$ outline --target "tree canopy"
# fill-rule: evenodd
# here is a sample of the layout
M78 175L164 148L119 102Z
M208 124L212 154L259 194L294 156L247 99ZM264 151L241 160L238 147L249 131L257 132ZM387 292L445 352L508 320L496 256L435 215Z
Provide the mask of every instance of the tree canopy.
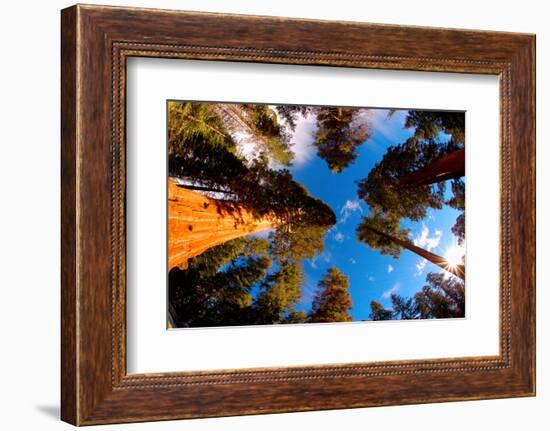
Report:
M234 152L236 149L236 144L219 117L207 104L190 102L178 102L172 101L168 103L168 154L187 153L188 149L193 147L197 144L202 144L206 142L212 148L224 148Z
M368 140L372 133L370 122L369 110L365 108L353 108L322 106L309 106L283 105L276 108L280 117L284 119L290 130L294 130L299 116L305 117L311 115L315 117L316 123L316 128L313 145L317 148L317 155L326 162L330 170L335 173L340 173L356 160L358 147Z
M231 241L210 249L198 256L190 259L186 269L174 268L169 272L169 295L170 303L175 313L176 324L180 327L213 326L237 325L251 320L252 290L253 285L262 280L271 265L271 261L268 255L268 241L255 238L242 238Z
M357 238L370 246L394 257L399 257L401 247L385 238L380 238L368 228L369 226L401 239L406 239L408 232L401 228L401 220L406 218L414 222L424 219L427 215L428 209L441 209L444 204L464 212L464 182L460 176L451 180L452 198L445 199L446 182L442 181L431 184L418 184L404 189L399 181L403 178L428 167L445 156L464 148L464 113L453 112L409 111L405 121L405 127L415 128L413 137L401 144L390 146L381 160L376 164L365 178L358 181L358 197L364 201L370 209L369 214L365 215L357 230ZM464 220L462 215L452 229L461 242L464 238ZM450 135L450 139L441 138L441 132Z
M386 215L379 211L373 210L368 216L364 216L361 222L358 226L356 230L358 240L367 244L374 249L379 250L381 254L389 255L395 258L398 258L403 248L399 243L391 238L392 237L400 239L404 241L408 241L410 230L401 228L399 218L392 214ZM389 233L386 235L381 235L379 232Z
M332 107L274 106L252 104L168 102L168 173L179 186L202 191L209 199L203 208L220 208L211 219L227 213L237 218L246 210L248 226L261 218L268 220L267 227L276 226L266 235L247 236L216 245L209 239L194 257L186 256L186 268L174 268L169 273L170 312L177 326L184 327L321 322L348 322L352 320L348 277L338 268L330 266L319 281L309 312L304 310L302 291L305 276L304 261L323 253L327 231L336 223L335 213L327 204L309 193L306 187L294 180L290 169L294 156L291 140L300 118L312 116L315 120L312 145L331 172L338 174L356 161L361 145L372 136L369 109ZM410 242L410 230L401 226L404 219L416 222L423 220L430 210L450 206L460 212L452 231L461 245L464 241L465 182L461 175L452 173L443 180L432 180L434 167L443 165L458 154L464 158L464 113L408 111L404 127L414 129L411 138L402 143L389 146L383 156L357 185L357 195L368 207L356 229L357 239L386 255L398 258L403 249L411 250L431 261L425 251ZM391 294L391 307L386 308L378 301L370 302L370 318L375 320L464 317L464 282L458 278L440 273L429 273L421 290L410 297ZM200 236L209 221L195 222L192 235ZM181 221L184 231L188 230L187 221ZM465 266L458 265L463 276ZM198 211L204 214L201 202Z
M295 307L302 297L303 268L300 261L288 260L277 262L269 252L268 240L244 237L212 248L200 255L190 259L187 269L173 268L169 274L169 298L175 324L180 327L195 327L290 323L323 322L343 322L353 320L348 312L353 305L348 290L349 285L348 278L338 269L334 267L330 268L318 285L318 291L313 299L311 312L297 311Z
M290 147L290 135L288 130L279 123L276 113L266 105L256 104L239 104L221 103L209 105L209 109L216 113L225 127L241 145L250 145L255 154L255 158L261 159L266 158L277 164L289 165L294 157Z
M386 320L391 320L393 316L393 310L385 309L382 304L375 300L372 300L370 304L371 312L368 319L375 321Z
M465 316L465 293L464 282L457 278L440 273L429 273L426 278L426 285L412 297L407 298L396 294L391 295L391 299L392 307L388 309L384 308L383 305L376 301L372 301L370 305L371 309L370 318L373 320L385 320L400 319L404 320L413 319L446 318L461 318Z
M292 311L292 307L298 302L302 295L301 285L303 274L302 266L296 262L285 261L277 271L267 276L261 284L260 292L253 307L255 319L256 323L283 323L288 313Z
M367 112L365 109L333 107L320 107L314 109L316 116L318 128L315 134L315 139L314 144L317 148L317 152L318 156L327 162L328 166L333 172L338 173L354 162L357 157L357 148L367 140L371 134L371 130L369 125Z
M300 298L303 273L303 260L312 258L323 251L325 233L337 220L331 208L320 200L310 195L305 187L293 180L290 170L281 167L291 161L288 133L278 122L276 113L265 105L225 104L208 104L188 102L170 102L168 139L169 159L169 175L178 178L184 187L194 187L216 196L216 202L225 212L232 213L236 218L243 208L260 218L267 216L277 220L276 229L269 234L268 240L242 238L212 248L189 260L186 269L175 268L170 272L169 279L171 304L178 321L184 326L211 326L254 323L281 323L310 319L306 314L295 311L293 307ZM242 141L250 137L257 150L255 157L245 157L242 152ZM276 162L279 166L275 169L271 162Z
M389 147L382 160L375 165L366 178L358 181L358 197L363 200L372 209L382 214L398 218L407 218L415 222L427 216L427 208L440 209L445 202L444 199L445 183L439 183L434 186L430 185L424 185L412 188L405 191L397 185L400 177L413 172L428 165L435 160L459 147L457 143L451 140L444 145L435 141L422 142L412 145L406 143Z
M456 142L465 143L465 117L464 112L409 110L405 122L405 128L414 128L414 134L413 139L419 141L436 139L441 132L451 136Z
M209 105L186 102L172 102L169 106L183 122L184 113L190 111L197 115L192 118L201 118L200 122L194 120L183 125L170 117L169 134L169 175L198 183L206 188L227 194L226 203L228 207L232 205L243 206L260 216L271 214L278 218L284 223L299 225L331 226L336 222L333 210L321 201L311 196L302 185L294 181L290 172L286 169L271 169L264 156L249 162L239 155L236 143L223 126L219 117L213 114L205 107ZM259 108L255 109L248 109L257 113ZM267 115L262 110L260 115Z
M429 273L426 279L427 283L422 290L415 295L415 301L419 310L420 318L460 318L465 316L465 286L463 281L453 277L447 277L442 273Z
M337 267L330 267L324 277L318 282L318 290L314 298L310 318L311 322L321 323L332 322L347 322L352 321L352 316L348 313L352 306L352 301L348 291L349 285L349 280Z

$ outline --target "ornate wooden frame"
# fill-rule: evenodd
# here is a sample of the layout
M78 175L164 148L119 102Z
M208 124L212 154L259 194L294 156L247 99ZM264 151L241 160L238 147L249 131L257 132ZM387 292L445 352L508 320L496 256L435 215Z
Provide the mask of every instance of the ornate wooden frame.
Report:
M61 419L76 425L359 407L535 395L535 35L322 21L77 5L62 11L61 43L62 49L62 186L62 384ZM501 136L501 348L498 356L284 368L127 375L125 361L125 63L129 56L340 66L366 68L494 74L500 76Z

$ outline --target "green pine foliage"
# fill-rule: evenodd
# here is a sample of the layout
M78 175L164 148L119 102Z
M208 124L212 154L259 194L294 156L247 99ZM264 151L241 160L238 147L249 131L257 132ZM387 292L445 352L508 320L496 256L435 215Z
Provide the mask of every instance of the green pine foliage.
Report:
M358 226L356 230L357 239L362 242L377 250L382 254L391 256L397 259L400 255L403 248L389 237L397 238L405 241L409 240L410 229L405 229L400 227L400 219L393 214L384 214L379 211L374 210L368 215L363 217L362 221ZM380 235L376 231L388 233L389 236Z
M371 312L369 316L369 319L374 321L389 320L393 319L393 310L385 309L382 304L377 301L372 300L370 304Z
M267 238L245 237L216 246L189 260L187 268L175 268L169 272L169 302L178 327L188 327L323 322L348 322L352 320L348 277L335 267L329 268L318 284L310 312L295 310L301 301L304 278L303 262L323 252L326 233L336 222L335 214L327 204L311 195L305 187L294 180L288 168L293 159L291 137L300 116L314 116L316 123L313 144L319 156L336 175L356 161L359 147L372 136L367 109L281 105L274 107L250 104L218 104L187 102L168 102L168 129L169 175L216 194L220 209L237 216L242 208L259 217L273 217L278 225ZM404 127L414 128L413 137L406 142L391 147L365 178L358 181L358 195L370 209L356 229L357 239L384 254L399 258L402 248L392 238L408 241L410 231L401 226L402 220L420 221L427 216L428 210L448 205L462 212L452 229L461 244L464 240L465 183L461 177L451 180L451 198L445 198L445 183L416 186L404 191L399 186L399 179L426 167L435 160L464 146L464 114L421 111L409 111ZM391 295L391 307L387 308L375 300L370 303L370 320L464 317L464 284L461 280L438 273L430 273L422 290L411 297ZM254 144L253 154L241 154L243 140ZM440 138L442 131L452 137L445 143ZM375 231L383 232L389 236L378 235Z
M276 108L279 115L293 132L295 128L297 119L301 116L314 115L316 122L316 130L313 144L317 149L317 155L326 162L330 170L335 173L339 173L356 161L358 148L370 138L372 133L370 125L369 110L364 108L350 108L323 106L306 106L284 105Z
M396 319L400 320L442 318L461 318L465 317L465 289L464 282L456 277L448 276L442 273L429 273L426 278L426 285L412 297L407 298L396 294L391 295L392 308L384 308L383 305L376 301L372 301L370 305L371 311L369 318L372 320L389 320Z
M168 106L168 150L169 154L186 154L189 150L197 145L208 143L210 148L223 148L235 152L236 150L236 144L229 134L219 117L210 109L207 104L196 102L183 102L169 101Z
M465 143L465 116L463 112L441 111L431 111L413 110L408 113L405 123L405 128L414 128L414 139L420 141L436 139L441 132L451 136L455 142Z
M352 301L348 291L349 285L349 280L337 267L330 267L324 277L318 282L318 291L314 298L310 318L311 322L319 323L338 322L348 322L352 321L352 316L348 313L352 306Z
M462 178L454 178L451 183L452 198L445 200L446 182L441 182L429 185L419 185L404 189L399 186L399 179L425 168L438 159L464 147L464 112L409 111L404 126L415 129L413 137L403 143L389 147L383 157L372 169L365 178L358 181L358 196L370 209L369 214L365 215L357 230L357 238L371 247L396 258L400 255L401 247L392 243L388 238L380 238L367 227L371 226L391 236L407 240L408 231L401 228L401 219L407 219L416 222L426 218L429 209L441 209L445 204L464 212L465 194L465 184ZM461 243L464 239L464 214L458 218L452 230ZM452 136L449 140L443 141L439 138L442 132Z
M303 267L297 262L288 262L283 263L277 271L267 276L262 282L259 295L254 305L254 310L256 318L256 323L285 323L288 313L292 313L292 307L297 304L302 294L301 287L303 276Z
M174 268L169 275L169 291L171 308L178 326L189 327L300 322L310 318L305 314L295 311L294 307L302 296L303 260L312 258L323 251L325 233L337 220L330 206L310 195L304 186L294 181L289 169L281 169L280 165L289 164L293 155L288 146L289 134L278 122L277 114L265 105L211 104L184 102L169 102L168 107L169 120L168 129L169 175L225 196L217 200L220 210L238 217L239 211L244 208L258 217L272 216L279 224L266 240L240 238L212 248L189 261L186 269ZM258 157L247 159L240 153L238 139L244 133L254 137L259 149ZM272 165L275 160L280 166L276 170Z
M253 300L252 291L253 286L264 278L272 263L268 254L268 244L266 240L254 238L240 238L212 248L194 258L190 259L186 269L174 268L169 272L169 299L176 316L178 327L219 326L237 325L250 320L251 308Z
M357 157L357 149L362 144L371 136L371 130L368 121L368 115L366 115L366 110L354 108L328 107L317 107L315 111L318 127L315 137L314 145L317 147L317 152L318 156L327 162L329 168L336 173L340 173L347 167L354 162Z
M322 226L327 228L335 224L335 217L331 208L321 201L311 196L304 186L294 181L290 172L286 169L272 169L266 157L248 161L238 153L237 145L220 123L219 117L212 114L208 104L196 104L188 102L170 102L169 107L169 116L174 110L176 118L186 123L185 127L180 125L176 120L169 118L169 172L170 176L192 181L214 191L223 191L227 194L226 209L245 208L259 217L273 215L283 224L293 228L297 226ZM190 111L194 114L193 121L186 121L184 114ZM265 117L267 114L261 110L258 115ZM267 125L262 125L266 130L270 130ZM261 125L266 121L258 120ZM198 117L202 121L194 121Z
M253 126L257 132L263 135L263 139L259 141L264 143L266 153L271 157L274 162L284 165L290 165L294 156L290 146L290 135L278 122L277 114L266 105L247 105L247 110Z

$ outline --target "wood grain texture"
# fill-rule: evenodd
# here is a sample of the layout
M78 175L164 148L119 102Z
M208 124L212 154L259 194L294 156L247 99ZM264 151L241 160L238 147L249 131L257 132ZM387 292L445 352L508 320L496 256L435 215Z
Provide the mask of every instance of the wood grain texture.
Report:
M77 360L77 301L76 258L77 254L76 245L76 216L77 212L76 199L76 134L77 42L77 29L76 8L68 9L62 16L61 27L61 190L61 253L62 257L61 276L62 289L61 294L61 361L62 365L61 376L61 417L66 421L73 423L77 422L78 399L77 388L78 365Z
M76 6L62 11L62 413L63 420L77 425L197 417L312 410L533 395L535 390L535 188L534 98L535 40L533 35L350 23L93 6ZM125 363L125 135L126 59L130 56L140 56L235 61L494 74L500 76L501 132L501 347L499 357L469 358L261 369L127 375Z

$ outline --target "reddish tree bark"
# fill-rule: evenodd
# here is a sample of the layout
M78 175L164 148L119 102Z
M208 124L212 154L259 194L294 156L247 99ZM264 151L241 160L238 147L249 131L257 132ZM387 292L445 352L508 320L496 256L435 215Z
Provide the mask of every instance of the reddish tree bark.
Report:
M426 167L411 174L399 178L398 183L398 187L405 188L424 185L428 185L450 179L458 179L465 175L465 149L461 149L452 152L436 160Z
M277 226L276 218L258 218L245 209L235 206L235 204L217 200L177 185L174 181L168 180L168 264L169 270L177 266L185 267L189 259L199 255L210 248L249 234L269 229Z
M465 280L465 266L460 264L456 265L450 265L446 259L411 243L368 226L364 227L375 233L388 239L404 248L409 250L424 258L448 272L464 280Z

